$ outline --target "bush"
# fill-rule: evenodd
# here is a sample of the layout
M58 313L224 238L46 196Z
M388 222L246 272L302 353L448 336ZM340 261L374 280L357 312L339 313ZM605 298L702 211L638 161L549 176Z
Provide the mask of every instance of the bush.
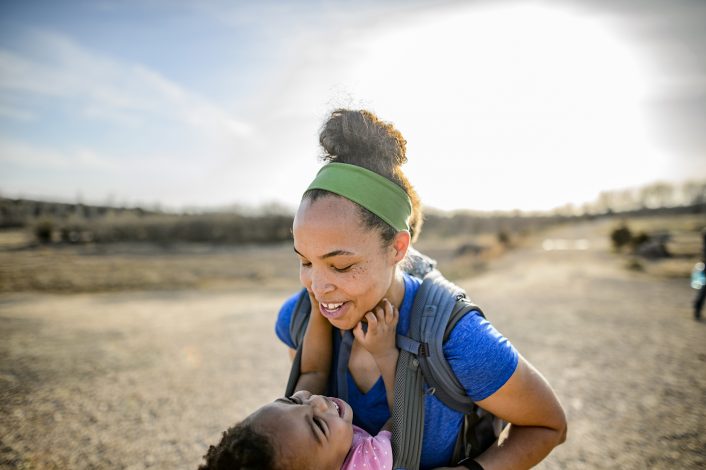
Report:
M52 241L52 237L54 229L54 224L52 220L48 219L41 219L35 224L33 232L37 240L41 243L49 243Z
M632 231L624 224L619 227L615 228L611 233L611 240L615 249L619 250L623 247L631 243L632 239Z
M631 247L635 250L639 248L640 246L645 244L651 240L650 236L644 232L640 232L632 236L630 243Z

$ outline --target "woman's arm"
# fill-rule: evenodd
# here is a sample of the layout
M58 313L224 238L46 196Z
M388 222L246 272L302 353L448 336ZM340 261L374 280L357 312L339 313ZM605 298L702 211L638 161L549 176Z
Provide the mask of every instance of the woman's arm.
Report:
M332 327L328 320L322 316L318 308L318 304L310 294L312 309L309 317L309 321L304 335L299 378L294 391L307 390L315 394L324 394L327 389L328 381L332 358Z
M520 355L517 368L508 381L499 389L487 398L477 402L479 406L512 424L503 432L499 440L475 460L486 470L505 469L528 469L540 462L550 453L552 449L565 441L567 430L567 420L563 409L551 387L541 374ZM461 469L465 467L455 467Z

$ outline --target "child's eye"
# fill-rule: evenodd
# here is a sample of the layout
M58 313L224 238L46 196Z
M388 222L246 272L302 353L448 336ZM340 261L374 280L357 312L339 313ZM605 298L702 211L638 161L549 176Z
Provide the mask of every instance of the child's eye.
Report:
M301 400L298 397L292 396L288 397L286 399L295 404L302 404Z
M313 420L317 427L321 430L322 434L326 435L326 429L321 418L315 417L314 416Z

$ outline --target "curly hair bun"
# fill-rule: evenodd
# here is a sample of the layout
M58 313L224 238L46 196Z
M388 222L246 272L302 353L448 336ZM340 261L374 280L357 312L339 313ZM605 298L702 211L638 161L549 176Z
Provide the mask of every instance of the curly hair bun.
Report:
M417 239L423 222L421 203L416 192L402 171L400 166L406 162L406 141L398 130L390 123L382 121L372 112L365 110L336 109L330 116L321 129L319 141L324 150L323 159L328 162L346 163L362 167L380 174L402 187L408 195L412 203L412 212L409 222L413 242ZM309 197L316 198L320 192L310 190ZM384 224L380 218L379 223Z
M406 142L402 135L392 124L382 121L369 111L365 110L354 110L338 109L332 113L330 117L323 127L320 134L320 143L325 152L324 160L335 162L352 164L369 169L389 178L395 174L398 167L406 162Z

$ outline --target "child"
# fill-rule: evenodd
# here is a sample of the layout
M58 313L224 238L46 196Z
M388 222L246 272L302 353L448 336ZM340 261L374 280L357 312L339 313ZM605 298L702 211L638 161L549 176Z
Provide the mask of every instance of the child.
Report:
M352 424L353 410L344 400L316 395L302 389L308 388L321 393L326 389L332 356L331 325L318 311L318 305L312 297L313 310L305 334L302 353L301 374L297 387L299 391L290 397L278 399L254 412L237 425L224 433L220 443L210 447L205 457L206 461L198 470L267 469L347 469L392 470L390 419L375 437ZM392 411L395 368L399 352L395 345L398 310L384 298L372 311L366 314L367 331L360 322L353 330L356 341L371 354L381 372L388 399L388 405Z

